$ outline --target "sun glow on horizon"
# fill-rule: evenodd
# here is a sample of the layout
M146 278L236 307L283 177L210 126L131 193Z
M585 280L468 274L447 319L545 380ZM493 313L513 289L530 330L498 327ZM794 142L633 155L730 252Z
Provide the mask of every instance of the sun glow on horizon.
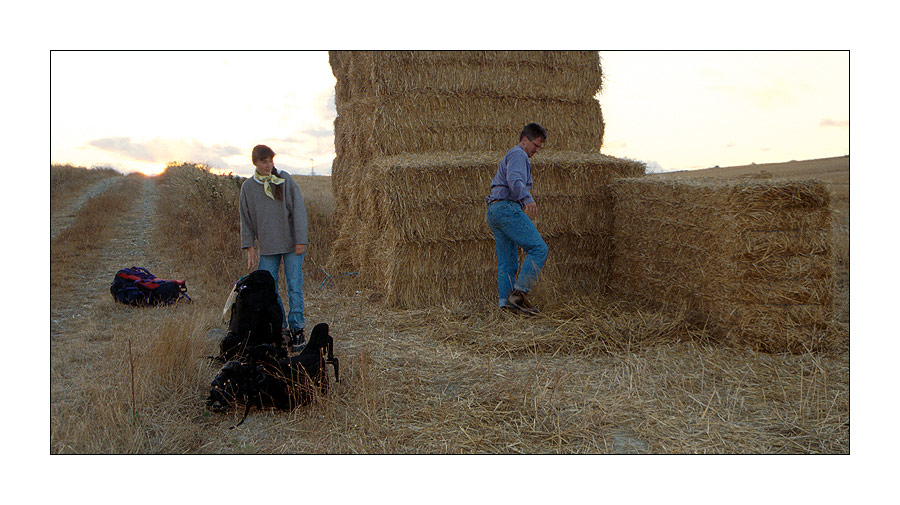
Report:
M213 167L208 167L208 171L214 175L229 176L235 176L236 174L230 169L224 169Z
M168 165L161 165L154 163L146 163L141 166L134 171L150 177L161 175L166 169Z

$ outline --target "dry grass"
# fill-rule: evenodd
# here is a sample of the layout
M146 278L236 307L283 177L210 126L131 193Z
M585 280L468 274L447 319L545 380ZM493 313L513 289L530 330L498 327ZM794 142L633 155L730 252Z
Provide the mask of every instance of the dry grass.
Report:
M180 192L163 192L159 210L170 208L180 199L185 206L158 220L155 250L164 252L159 264L184 269L195 304L142 311L114 304L106 294L83 300L79 316L51 352L51 453L246 453L515 454L572 453L743 454L810 453L849 454L849 344L824 353L766 354L720 344L679 314L664 314L612 298L562 298L546 288L538 301L544 313L536 318L522 318L473 301L409 311L385 308L382 293L361 287L353 277L340 278L321 290L315 282L306 283L307 321L330 323L342 366L342 382L316 404L290 413L253 410L244 426L228 431L241 414L211 414L202 407L211 380L218 370L203 357L216 351L209 330L223 326L218 317L227 287L245 267L236 232L201 233L196 230L231 230L238 213L225 205L237 194L238 184L190 166L159 178L160 189L176 183ZM319 179L300 181L310 214L319 213L326 224L332 203ZM311 250L328 248L326 234L314 234L311 223ZM130 365L133 358L136 420L132 415ZM66 287L60 283L50 291L64 295ZM183 223L187 215L199 223Z
M246 274L246 258L240 248L239 193L243 178L213 175L203 165L187 164L169 166L159 179L161 198L158 214L161 226L157 227L157 242L167 256L186 266L207 265L204 269L189 268L190 276L189 290L221 297L223 304L229 290L228 284Z
M94 168L89 170L84 168L71 165L52 165L50 172L50 192L51 212L55 212L61 209L91 185L105 178L121 176L120 173L110 168Z
M203 386L197 383L204 364L197 359L204 354L203 339L210 317L187 305L156 311L120 306L105 298L81 314L87 322L61 351L64 355L51 355L51 362L65 366L51 366L51 383L56 402L51 402L51 452L84 454L179 453L195 452L199 447L199 438L190 417L196 416L196 403ZM149 331L140 328L154 328Z
M130 201L129 195L141 184L142 175L136 174L124 178L108 191L91 199L80 209L71 225L62 230L51 242L51 250L52 260L50 265L51 279L51 295L67 290L64 286L78 281L77 269L90 262L90 258L97 244L102 243L118 231L113 228L115 218L126 210ZM84 190L96 176L75 176L70 174L62 177L57 182L59 192L69 195L77 195L77 191ZM76 189L69 190L65 181L70 181Z
M114 238L142 232L121 227L124 216L135 211L132 206L145 184L156 184L142 175L128 175L104 193L91 199L77 214L73 223L51 242L51 318L57 331L51 333L50 359L51 385L51 453L109 453L184 452L182 444L167 440L169 429L154 428L158 413L169 413L187 398L185 386L195 395L197 390L195 363L199 350L190 346L198 340L190 338L191 326L199 321L209 322L200 315L186 316L193 307L164 310L142 310L115 304L109 295L108 286L117 268L129 265L107 263L108 245ZM147 338L147 328L155 328L154 338ZM137 419L131 414L136 404L139 409ZM134 381L130 374L132 361L135 365ZM127 254L121 251L112 257L125 258ZM131 400L132 383L136 401Z
M307 211L309 243L304 261L304 275L305 280L317 286L323 282L329 273L326 268L327 263L332 251L332 244L337 236L337 231L332 224L332 217L336 209L335 200L332 196L331 177L294 175L293 177L300 187Z

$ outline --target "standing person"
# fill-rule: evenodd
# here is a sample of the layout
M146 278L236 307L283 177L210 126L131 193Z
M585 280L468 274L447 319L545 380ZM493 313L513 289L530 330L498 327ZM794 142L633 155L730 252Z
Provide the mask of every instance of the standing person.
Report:
M538 123L530 123L521 131L519 144L509 150L500 162L497 172L492 181L490 193L486 199L488 203L487 220L494 236L498 266L498 284L499 304L500 308L513 309L531 315L536 314L537 310L525 297L538 278L548 255L548 248L532 221L537 214L537 206L530 192L533 185L533 177L530 158L543 147L547 137L547 131ZM518 254L519 246L525 251L526 255L517 279L516 274L519 269Z
M247 265L249 271L258 265L258 269L270 271L275 280L277 290L279 267L283 262L290 309L283 321L283 334L295 351L299 351L304 341L305 318L304 313L302 265L308 243L306 210L300 189L289 174L274 168L274 151L266 145L258 145L253 148L251 158L256 169L254 175L242 183L240 196L241 248L247 250ZM278 302L284 306L279 293ZM255 245L258 241L258 251Z

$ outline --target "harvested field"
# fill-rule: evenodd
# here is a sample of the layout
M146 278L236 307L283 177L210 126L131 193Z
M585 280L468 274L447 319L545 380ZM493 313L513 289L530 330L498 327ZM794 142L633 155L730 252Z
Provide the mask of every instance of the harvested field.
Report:
M51 241L50 452L56 454L850 454L849 201L818 182L778 181L771 171L736 182L670 181L664 176L641 177L643 164L602 156L603 119L593 95L603 82L595 53L551 53L529 64L517 53L332 53L338 84L337 154L331 178L295 178L304 193L311 225L304 284L307 322L330 324L344 380L310 406L291 412L254 409L244 425L230 431L241 411L213 415L203 404L218 367L209 361L225 328L220 312L232 283L246 271L237 233L239 178L216 176L200 164L172 165L159 178L122 178L135 202L127 207L114 193L93 198L108 207L73 208L71 228L95 232L87 246L79 234L62 232ZM552 254L534 298L542 313L533 318L496 310L491 243L477 211L498 158L512 144L526 117L549 126L548 148L533 160L543 177L534 194L547 202L539 224L546 232ZM142 310L116 305L106 291L116 269L133 264L148 266L156 273L187 280L193 304ZM785 337L785 324L830 321L827 341ZM70 194L75 202L96 187L64 184L51 195ZM464 101L507 112L508 126L466 105ZM690 289L666 292L662 275ZM537 81L549 83L538 94L518 91ZM660 291L685 302L677 305L660 304ZM789 306L773 320L767 305ZM424 107L412 109L404 96L413 94ZM515 90L507 82L514 73L524 79ZM469 118L445 117L455 110L468 110ZM483 68L497 69L499 78L484 77ZM77 282L60 272L79 272ZM693 204L686 214L672 209Z
M103 240L102 252L80 265L85 282L51 286L51 453L130 454L297 454L850 454L849 324L841 323L842 337L837 348L801 353L765 353L719 341L679 312L662 312L605 296L563 297L547 289L541 299L542 316L522 319L473 300L410 310L385 308L381 292L363 286L354 276L332 276L327 283L306 282L307 321L330 323L345 380L315 405L289 413L254 410L241 428L227 430L240 416L206 413L202 403L216 370L204 357L215 352L222 305L231 281L245 268L236 233L230 240L208 234L184 234L184 215L200 221L200 226L234 226L238 218L233 204L238 184L189 165L146 180L148 241L112 236ZM103 291L121 263L140 262L158 271L187 279L194 304L147 311L116 306ZM333 205L326 186L298 178L309 207ZM129 341L135 365L137 423L132 416ZM126 230L127 215L109 214L110 230ZM186 195L182 211L165 218L175 194ZM176 183L186 191L154 194L152 188ZM849 321L849 305L836 304L836 321ZM847 283L837 281L835 298L850 297L838 287ZM51 262L62 249L61 242L51 247ZM323 209L321 227L334 217ZM329 246L313 241L310 250ZM137 340L133 329L145 328Z

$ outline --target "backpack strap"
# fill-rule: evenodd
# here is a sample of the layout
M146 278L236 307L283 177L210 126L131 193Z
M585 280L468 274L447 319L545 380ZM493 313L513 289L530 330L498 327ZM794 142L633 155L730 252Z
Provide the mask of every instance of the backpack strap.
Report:
M340 382L339 377L339 362L338 358L334 356L333 351L333 338L329 335L327 335L325 355L327 355L327 359L325 361L326 364L332 364L334 370L335 378L336 382Z
M248 370L247 375L244 379L249 391L242 391L245 403L245 409L241 420L235 425L230 427L229 429L234 429L244 423L253 405L256 404L258 409L262 408L259 398L259 393L255 379L254 373L256 368L255 363L255 355L251 353L249 357L249 362L245 369Z
M252 406L252 404L250 401L246 401L245 405L245 409L243 415L241 419L237 424L230 427L229 429L234 429L242 424L243 424L247 417Z
M149 272L149 270L143 267L141 267L133 266L132 269L140 274L142 274L148 278L156 278L153 274Z

